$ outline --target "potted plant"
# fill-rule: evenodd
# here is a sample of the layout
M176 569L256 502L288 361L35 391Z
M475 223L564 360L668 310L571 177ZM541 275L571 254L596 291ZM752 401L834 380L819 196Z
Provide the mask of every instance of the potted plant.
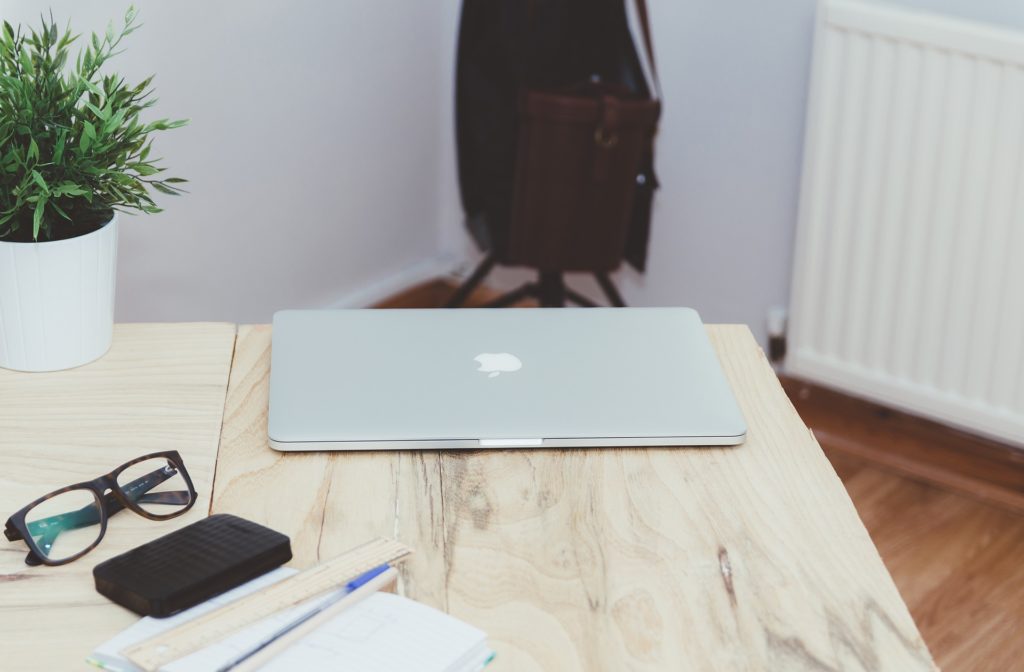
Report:
M68 51L78 37L66 29L61 33L51 17L26 34L4 22L0 39L0 367L28 371L44 371L71 368L97 359L109 349L112 336L118 213L131 210L153 213L160 211L150 196L151 189L172 195L180 193L183 179L161 177L157 159L151 158L152 133L182 126L188 121L142 121L139 115L153 104L151 78L132 86L120 76L101 72L124 38L136 29L136 10L130 7L119 31L111 23L103 36L94 35L72 63Z

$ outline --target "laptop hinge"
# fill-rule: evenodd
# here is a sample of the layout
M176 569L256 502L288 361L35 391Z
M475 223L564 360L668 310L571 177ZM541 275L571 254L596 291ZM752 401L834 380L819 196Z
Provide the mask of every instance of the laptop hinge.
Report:
M538 447L543 446L544 439L538 438L505 438L501 439L479 439L479 445L482 447Z

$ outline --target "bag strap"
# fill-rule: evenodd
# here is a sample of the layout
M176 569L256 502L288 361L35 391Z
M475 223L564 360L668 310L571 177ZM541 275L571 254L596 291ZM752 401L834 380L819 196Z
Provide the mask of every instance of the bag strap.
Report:
M643 38L645 48L653 80L653 84L659 100L663 97L657 71L650 27L649 16L647 10L646 0L635 0L635 4Z

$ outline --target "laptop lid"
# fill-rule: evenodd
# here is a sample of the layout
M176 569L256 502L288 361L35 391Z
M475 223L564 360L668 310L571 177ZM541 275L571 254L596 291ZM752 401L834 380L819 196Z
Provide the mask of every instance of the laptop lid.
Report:
M696 311L684 308L568 308L564 309L288 310L274 316L270 390L269 433L271 445L280 450L342 450L351 449L655 445L722 445L743 442L746 426Z

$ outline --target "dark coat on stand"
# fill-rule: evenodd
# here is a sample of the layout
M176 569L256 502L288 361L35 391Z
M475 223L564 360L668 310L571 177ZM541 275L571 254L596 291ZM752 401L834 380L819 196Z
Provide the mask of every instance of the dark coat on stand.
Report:
M517 144L519 95L524 89L566 87L589 81L620 84L644 98L650 95L627 22L624 0L464 0L460 27L456 79L456 130L459 174L462 199L469 231L482 249L497 251L500 262L511 216ZM650 200L657 183L653 173L653 157L648 156L641 170L624 258L640 271L644 270L649 232Z

